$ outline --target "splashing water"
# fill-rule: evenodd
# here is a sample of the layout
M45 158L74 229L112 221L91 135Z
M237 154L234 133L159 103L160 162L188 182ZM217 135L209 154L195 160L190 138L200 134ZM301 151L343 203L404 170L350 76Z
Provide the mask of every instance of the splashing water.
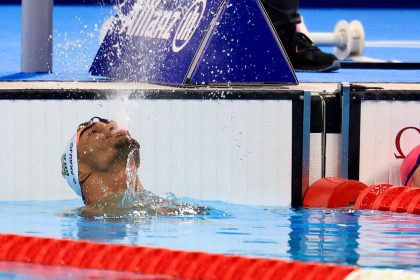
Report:
M214 213L214 209L194 204L182 202L176 198L174 194L166 194L166 196L159 196L147 190L143 189L138 190L138 182L136 162L136 153L138 153L138 149L133 149L128 155L125 169L126 179L126 190L115 193L111 193L102 201L94 205L89 205L81 208L79 214L86 218L104 220L126 220L132 222L140 222L149 217L154 216L202 217L210 215Z
M127 90L118 90L109 95L108 99L109 98L108 111L110 115L110 119L116 121L121 129L125 129L129 130L129 126L131 122L130 111L131 113L131 108L132 104L130 104L130 99L131 91Z
M195 204L185 203L178 200L173 200L160 196L156 195L149 191L143 189L129 196L127 191L120 199L118 195L113 197L115 201L114 202L109 198L107 202L99 203L94 206L86 206L76 210L78 215L82 216L84 218L98 220L109 220L111 221L122 220L135 223L142 222L145 218L161 216L192 217L204 217L220 212L219 210Z
M125 172L126 176L126 183L127 187L123 201L128 199L131 200L135 199L136 195L136 188L137 176L136 172L135 153L139 150L135 149L129 153L127 160L126 168Z
M53 35L50 39L54 42L53 55L53 73L58 78L62 78L77 81L81 79L85 79L94 58L100 45L98 39L102 30L102 25L105 20L114 16L116 9L106 5L100 6L88 6L80 7L64 6L56 7L54 13L54 17L61 18L54 25ZM98 78L90 77L95 80Z

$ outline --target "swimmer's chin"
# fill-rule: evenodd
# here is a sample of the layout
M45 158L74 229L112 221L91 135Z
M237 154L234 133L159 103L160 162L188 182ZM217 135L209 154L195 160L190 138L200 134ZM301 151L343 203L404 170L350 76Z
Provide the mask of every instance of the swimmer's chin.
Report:
M116 135L111 138L110 140L114 145L117 148L122 148L126 147L132 149L139 149L140 146L136 140L132 138L131 137L129 134L119 134L121 135Z

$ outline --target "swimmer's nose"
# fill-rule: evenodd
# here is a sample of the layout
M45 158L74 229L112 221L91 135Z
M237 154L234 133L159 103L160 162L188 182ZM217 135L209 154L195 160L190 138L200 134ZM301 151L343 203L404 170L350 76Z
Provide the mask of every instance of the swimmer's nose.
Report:
M118 130L118 124L115 122L111 122L107 124L105 128L106 134L110 136L112 135L114 131Z
M111 122L107 124L105 130L106 128L106 133L108 136L125 135L129 135L128 131L124 129L121 129L117 123L115 122Z

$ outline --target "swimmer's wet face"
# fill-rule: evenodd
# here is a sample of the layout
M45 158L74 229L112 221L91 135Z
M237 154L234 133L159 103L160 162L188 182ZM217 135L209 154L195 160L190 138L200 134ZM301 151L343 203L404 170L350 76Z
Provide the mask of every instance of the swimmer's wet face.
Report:
M128 186L127 181L132 182L131 186L134 192L143 189L137 175L137 169L140 164L139 150L140 146L137 141L132 138L127 130L120 128L116 122L105 119L95 117L90 120L80 125L74 138L74 145L77 145L77 152L73 157L77 157L77 166L71 166L75 169L77 178L80 185L80 191L86 205L90 205L102 202L109 197L117 193L121 193L126 191ZM130 168L130 172L127 172L127 168Z
M137 213L151 215L191 215L207 213L208 209L198 205L191 205L157 196L143 189L137 174L137 170L140 164L139 150L140 146L137 141L132 138L127 130L121 128L115 122L95 117L79 126L77 133L72 137L62 157L62 174L72 189L83 198L86 205L82 211L84 217L104 216L109 217L121 217Z
M79 164L87 164L95 171L108 171L112 168L115 168L115 163L121 163L126 164L128 155L132 150L136 151L135 155L136 165L138 168L139 164L139 145L137 141L132 138L127 130L120 128L116 122L106 120L106 122L101 120L91 124L79 130L78 155Z

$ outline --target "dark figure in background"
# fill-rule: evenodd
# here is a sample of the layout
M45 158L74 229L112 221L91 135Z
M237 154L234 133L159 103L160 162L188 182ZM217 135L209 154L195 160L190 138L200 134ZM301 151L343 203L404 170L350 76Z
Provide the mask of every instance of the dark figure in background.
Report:
M297 71L316 72L334 71L340 68L340 62L334 55L322 52L306 35L297 30L297 26L301 21L300 15L298 13L299 0L261 0L269 16L293 66Z

